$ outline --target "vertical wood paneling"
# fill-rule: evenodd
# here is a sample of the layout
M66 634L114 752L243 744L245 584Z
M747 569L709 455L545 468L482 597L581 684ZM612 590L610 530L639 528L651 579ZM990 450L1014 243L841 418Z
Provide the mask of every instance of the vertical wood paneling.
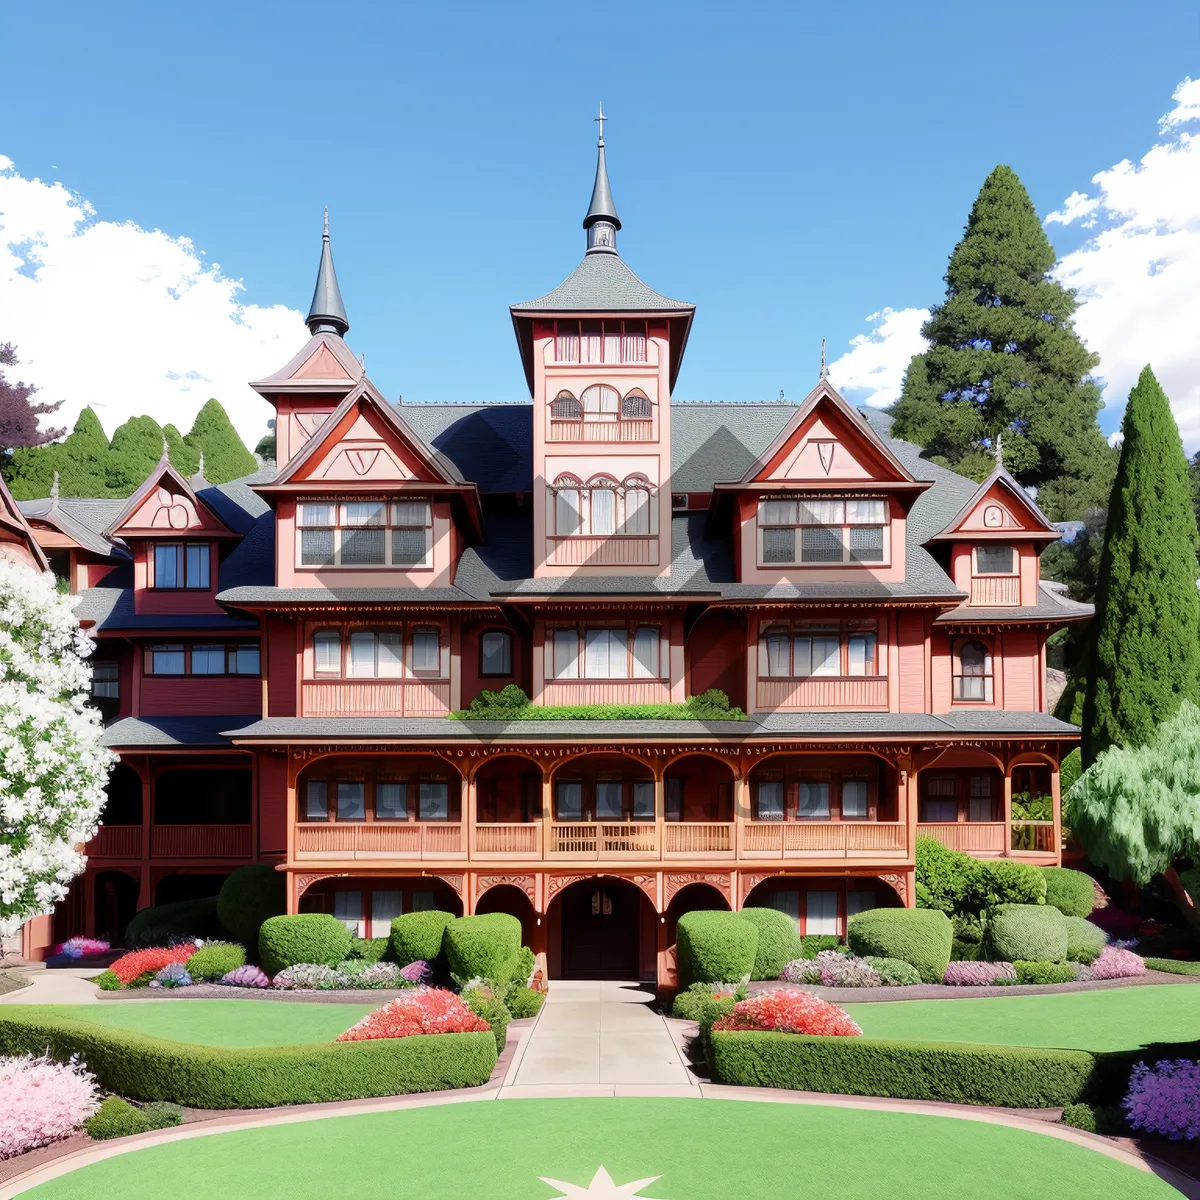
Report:
M1005 630L1003 645L1003 660L1004 686L1003 703L1006 710L1035 711L1039 708L1036 675L1039 658L1039 650L1036 636L1032 631L1015 629Z
M974 606L1016 606L1020 604L1020 576L1007 576L975 577L971 579L970 604Z
M925 677L925 643L923 621L919 615L901 613L897 619L899 654L899 700L901 712L926 712Z

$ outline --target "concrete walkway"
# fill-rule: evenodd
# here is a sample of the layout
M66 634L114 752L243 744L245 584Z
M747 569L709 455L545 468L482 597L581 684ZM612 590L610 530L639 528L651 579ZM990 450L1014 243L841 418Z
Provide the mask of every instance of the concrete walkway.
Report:
M0 1003L29 1004L76 1004L97 1002L96 987L92 981L100 972L94 968L76 969L68 968L56 969L35 968L21 972L30 981L30 985L0 996Z
M681 1056L667 1024L654 1009L654 991L636 983L556 981L550 985L546 1001L532 1029L525 1034L501 1094L502 1098L563 1095L632 1095L641 1094L698 1096L698 1089Z

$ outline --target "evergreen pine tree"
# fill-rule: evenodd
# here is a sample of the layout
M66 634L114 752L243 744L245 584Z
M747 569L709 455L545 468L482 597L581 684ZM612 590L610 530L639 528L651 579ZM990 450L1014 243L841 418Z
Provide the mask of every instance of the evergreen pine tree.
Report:
M63 497L102 496L109 494L107 475L109 443L97 416L90 407L85 407L80 414L72 431L63 442L19 449L14 452L12 462L6 473L14 497L21 500L47 497L50 493L55 473L59 475L59 492Z
M1083 752L1086 765L1108 746L1136 747L1149 741L1157 726L1171 717L1183 699L1200 702L1200 593L1198 585L1200 540L1195 524L1188 464L1169 402L1148 365L1130 395L1122 426L1123 442L1109 505L1107 531L1099 569L1096 612L1086 665L1083 713Z
M173 424L169 424L163 427L163 435L168 447L170 464L185 478L189 478L195 474L199 467L199 451L186 441Z
M1056 258L1022 182L1009 166L997 166L986 179L972 208L964 234L949 260L946 301L934 309L922 332L933 345L910 363L901 397L892 408L895 435L920 444L935 461L980 480L995 466L994 445L1001 434L1005 465L1024 486L1037 487L1039 504L1051 519L1077 518L1089 507L1104 504L1116 460L1097 426L1100 390L1089 374L1098 362L1075 333L1071 320L1077 306L1074 292L1047 277Z
M204 475L211 483L220 484L252 474L259 466L253 455L247 450L230 421L222 405L215 399L209 399L200 410L185 440L195 451L204 451Z
M148 416L131 417L115 431L110 446L107 474L108 484L112 492L119 495L129 495L145 480L162 456L164 441L163 430L154 419Z

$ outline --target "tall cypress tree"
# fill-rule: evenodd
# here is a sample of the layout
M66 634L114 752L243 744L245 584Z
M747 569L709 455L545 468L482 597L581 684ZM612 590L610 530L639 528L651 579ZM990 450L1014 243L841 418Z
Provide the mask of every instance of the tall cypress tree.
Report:
M1024 486L1037 487L1039 504L1051 519L1075 518L1105 501L1115 459L1097 424L1101 391L1089 374L1098 363L1073 330L1072 320L1077 304L1074 293L1048 277L1056 258L1024 186L1012 168L1000 165L989 174L974 203L964 233L949 261L946 301L934 309L922 332L933 345L910 363L901 397L892 408L895 434L923 446L934 460L979 480L994 468L996 438L1001 436L1004 464Z
M251 474L257 469L258 463L239 437L223 407L216 399L209 399L199 411L185 440L195 451L204 451L204 475L211 483L219 484Z
M114 494L130 495L147 477L162 457L164 438L163 430L153 418L144 415L130 418L115 430L111 441L108 468L108 483Z
M1086 666L1083 718L1083 752L1086 765L1111 744L1134 748L1148 742L1158 725L1171 717L1183 699L1200 702L1200 594L1196 583L1200 568L1200 539L1194 518L1189 467L1169 404L1149 365L1145 367L1129 398L1122 426L1123 438L1099 570L1096 613Z

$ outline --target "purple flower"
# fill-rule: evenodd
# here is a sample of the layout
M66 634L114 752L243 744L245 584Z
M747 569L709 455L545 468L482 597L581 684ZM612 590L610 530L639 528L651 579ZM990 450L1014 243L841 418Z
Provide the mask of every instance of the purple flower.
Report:
M990 985L1001 979L1017 979L1017 974L1014 965L1006 962L952 961L948 966L943 979L944 984L962 986L985 986Z
M1107 980L1134 976L1144 974L1146 969L1144 960L1133 952L1109 944L1092 965L1092 977L1097 980Z
M227 973L222 978L221 982L227 985L258 988L267 988L270 984L270 979L260 967L248 964Z
M1200 1136L1200 1064L1187 1060L1164 1060L1156 1063L1152 1070L1144 1062L1136 1065L1131 1074L1128 1093L1122 1103L1130 1128L1163 1135L1171 1140L1193 1140Z
M409 983L420 985L428 984L432 979L433 973L427 962L423 960L417 960L401 968L399 972L399 978Z

